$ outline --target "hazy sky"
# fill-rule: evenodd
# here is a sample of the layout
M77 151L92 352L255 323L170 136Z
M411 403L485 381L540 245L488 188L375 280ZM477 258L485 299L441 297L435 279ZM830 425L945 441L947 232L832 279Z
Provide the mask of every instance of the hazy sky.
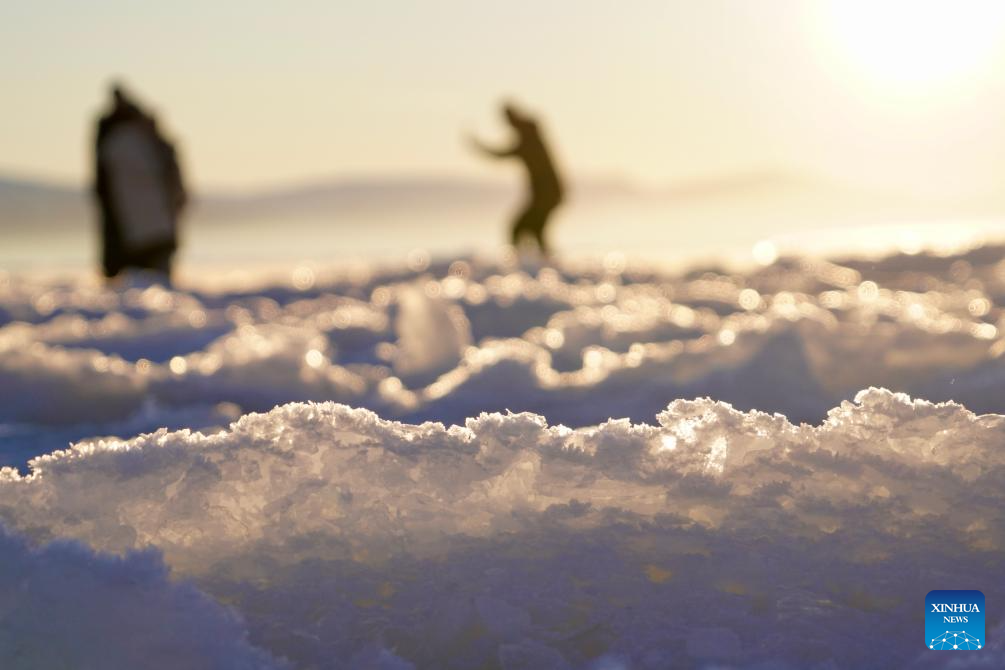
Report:
M657 182L769 169L812 172L859 184L971 196L1005 186L1005 2L845 1L831 3L802 0L583 1L380 0L199 2L184 0L160 3L60 0L5 3L0 12L0 83L5 105L0 130L0 172L74 180L87 178L93 118L103 105L107 81L118 75L161 112L164 125L179 139L192 180L200 188L238 188L355 174L492 174L493 168L470 154L460 139L467 129L496 140L505 137L495 106L508 94L542 113L565 166L577 174L615 176Z

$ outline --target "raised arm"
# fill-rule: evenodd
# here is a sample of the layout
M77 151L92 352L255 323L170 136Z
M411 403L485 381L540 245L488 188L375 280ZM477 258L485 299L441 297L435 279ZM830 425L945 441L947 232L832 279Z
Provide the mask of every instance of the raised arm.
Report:
M508 148L494 148L487 145L482 142L475 137L468 135L468 143L477 151L482 154L494 158L505 158L517 155L520 149L519 143Z

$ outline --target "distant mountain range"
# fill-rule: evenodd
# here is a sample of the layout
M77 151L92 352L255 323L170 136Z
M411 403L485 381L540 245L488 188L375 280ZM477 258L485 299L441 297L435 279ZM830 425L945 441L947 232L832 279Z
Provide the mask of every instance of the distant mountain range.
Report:
M823 222L839 226L841 221L916 221L1005 215L1005 200L997 194L964 201L914 194L887 193L835 183L821 178L779 171L763 170L650 186L612 178L579 179L570 184L569 205L563 209L562 217L585 233L596 220L618 221L626 225L657 212L660 221L687 221L689 226L720 225L726 220L771 235L783 230L803 230ZM519 178L493 181L452 177L358 178L337 179L247 192L196 192L186 216L186 229L209 232L239 226L286 224L286 231L307 224L337 235L341 229L358 236L364 228L370 235L382 229L398 237L405 228L444 229L452 225L451 239L462 239L462 231L481 221L505 222L522 196ZM95 208L90 194L83 187L0 175L0 232L8 241L31 238L36 245L40 235L57 234L86 240L95 227Z
M502 207L519 197L520 183L445 177L412 178L347 178L244 193L208 192L194 195L192 217L208 222L287 217L337 218L348 215L399 214L418 211L463 213ZM665 204L739 197L746 195L821 188L819 184L783 173L763 171L679 183L660 188L648 188L617 179L585 179L573 183L570 190L580 204L622 200L661 202ZM91 196L83 187L19 178L0 176L0 230L10 233L34 232L80 226L94 218Z
M78 222L87 215L89 203L81 189L70 186L0 177L0 230L35 229L40 225L46 228L65 225Z
M812 176L766 170L651 186L615 179L578 179L569 185L569 203L559 211L552 229L556 245L571 253L599 253L611 249L661 260L740 258L762 239L771 239L786 248L804 253L898 244L896 227L937 238L975 233L1000 234L998 221L1005 218L1005 201L998 193L964 201L924 194L899 194L848 186ZM383 178L346 178L245 192L197 192L183 221L183 253L189 262L248 264L294 262L304 259L402 257L412 249L425 248L454 253L490 248L503 242L522 193L518 175L508 180L483 180L447 177ZM97 246L95 205L85 187L0 176L0 269L84 266L93 263Z

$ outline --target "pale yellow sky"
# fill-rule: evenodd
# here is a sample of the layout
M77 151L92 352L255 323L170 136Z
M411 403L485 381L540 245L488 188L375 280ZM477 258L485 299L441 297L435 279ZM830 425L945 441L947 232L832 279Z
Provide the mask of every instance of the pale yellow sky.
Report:
M120 76L162 114L162 122L178 139L196 188L249 188L343 175L430 174L486 176L498 170L470 155L460 137L468 130L503 139L495 105L511 95L542 113L563 162L574 174L619 176L654 183L768 169L811 173L865 186L970 197L998 190L1005 182L1005 17L998 2L739 0L650 1L474 2L470 0L297 2L256 1L207 3L182 0L157 6L132 2L41 0L0 8L0 87L6 101L0 133L0 173L80 181L87 178L91 127L111 77Z

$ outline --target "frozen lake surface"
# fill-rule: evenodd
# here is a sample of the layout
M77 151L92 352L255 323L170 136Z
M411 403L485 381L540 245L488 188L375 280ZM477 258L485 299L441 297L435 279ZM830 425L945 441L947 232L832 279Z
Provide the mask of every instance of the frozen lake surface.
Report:
M999 667L1005 664L1005 620L989 611L988 647L967 657L925 651L922 610L929 589L982 589L991 603L1005 598L1005 450L1005 248L988 246L947 255L903 254L880 260L781 259L750 271L702 270L682 273L626 261L623 256L545 266L469 256L435 260L418 251L401 264L301 265L272 276L190 275L177 291L135 280L113 291L87 279L0 273L0 465L0 521L0 655L10 667L193 668L786 668Z

